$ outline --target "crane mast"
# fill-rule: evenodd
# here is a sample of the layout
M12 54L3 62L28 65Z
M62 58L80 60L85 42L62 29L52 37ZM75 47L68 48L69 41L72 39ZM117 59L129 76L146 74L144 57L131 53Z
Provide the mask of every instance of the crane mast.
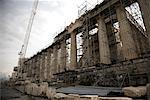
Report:
M34 17L35 17L38 4L39 0L35 0L33 4L32 10L28 24L25 36L23 45L22 46L20 53L19 51L20 58L25 58L26 53L28 44L31 31L34 19Z
M30 17L27 28L24 40L21 50L19 53L18 69L17 77L19 78L23 78L23 74L26 73L22 70L24 69L22 65L23 65L23 64L26 59L25 57L28 45L29 40L32 27L35 15L36 15L36 12L39 0L35 0L33 4L33 5Z

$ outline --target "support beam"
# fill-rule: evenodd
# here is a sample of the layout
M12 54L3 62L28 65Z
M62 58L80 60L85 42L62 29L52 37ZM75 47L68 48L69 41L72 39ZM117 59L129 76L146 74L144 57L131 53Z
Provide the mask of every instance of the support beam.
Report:
M77 66L77 49L76 36L76 32L73 31L71 34L71 62L69 70L70 68L70 70L74 70Z
M107 34L106 29L106 25L103 18L101 17L99 17L98 20L98 33L99 47L100 61L100 63L109 64L111 63L110 58L110 52L109 47Z
M123 7L118 7L116 10L118 22L119 22L120 30L120 36L122 44L123 60L127 60L135 58L138 56L136 50L135 43L133 37L133 33L131 25L129 22L129 20L127 18L125 10Z

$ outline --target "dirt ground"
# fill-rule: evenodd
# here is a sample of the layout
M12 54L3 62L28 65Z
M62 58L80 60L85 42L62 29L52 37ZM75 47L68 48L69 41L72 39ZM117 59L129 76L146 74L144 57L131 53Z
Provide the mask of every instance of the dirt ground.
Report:
M1 83L0 86L0 100L45 100L47 99L36 97L32 97L24 94L18 91L12 87L11 88L8 84L7 86L7 83L0 82Z
M31 97L27 96L28 95L23 94L9 86L8 86L3 83L2 83L0 87L0 98L1 96L0 100L32 100Z

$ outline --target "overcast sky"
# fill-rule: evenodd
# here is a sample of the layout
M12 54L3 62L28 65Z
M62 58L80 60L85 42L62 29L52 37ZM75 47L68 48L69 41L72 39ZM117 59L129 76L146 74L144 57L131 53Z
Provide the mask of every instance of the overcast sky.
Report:
M11 73L13 69L13 67L17 65L18 59L18 53L20 50L23 43L23 41L25 34L27 26L31 12L33 1L34 0L0 0L0 72ZM36 14L31 33L27 52L26 56L29 57L52 43L53 39L56 35L56 33L60 32L62 28L63 28L67 25L68 25L78 17L78 6L84 2L86 0L40 0L37 10L37 14ZM97 2L102 0L87 0L90 4L95 5Z

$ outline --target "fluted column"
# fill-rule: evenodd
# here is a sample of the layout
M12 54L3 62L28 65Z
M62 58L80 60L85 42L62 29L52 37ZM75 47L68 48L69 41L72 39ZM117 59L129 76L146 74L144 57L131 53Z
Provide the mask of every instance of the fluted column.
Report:
M61 65L60 72L64 71L66 67L66 51L67 53L66 48L66 40L63 40L61 43Z
M47 78L49 82L51 78L51 49L50 47L47 51Z
M47 79L47 73L48 75L47 70L47 53L49 52L45 51L44 54L44 67L43 65L44 69L44 81L48 80Z
M98 34L99 48L100 59L100 63L109 64L111 63L110 58L110 53L108 41L107 33L106 29L106 25L103 18L101 17L99 17L98 20Z
M76 32L73 31L71 34L71 61L70 68L68 69L72 70L76 69L74 68L77 67L77 49L76 36Z
M43 72L42 74L43 70L43 67L42 69L43 63L43 57L42 56L44 55L40 54L40 69L39 74L40 72L40 77L39 78L41 83L43 80L43 74L42 76Z
M36 70L37 80L40 80L40 55L38 53L37 58L37 66Z
M53 72L54 70L53 74L57 73L58 72L57 65L57 59L58 53L57 46L56 44L53 48L53 58L54 56L53 65Z
M124 60L127 60L132 59L137 57L138 55L136 51L135 43L133 37L133 33L131 25L129 22L129 20L127 18L125 10L123 7L118 7L116 10L117 18L119 23L120 29L120 36L122 44L122 48L123 56Z

